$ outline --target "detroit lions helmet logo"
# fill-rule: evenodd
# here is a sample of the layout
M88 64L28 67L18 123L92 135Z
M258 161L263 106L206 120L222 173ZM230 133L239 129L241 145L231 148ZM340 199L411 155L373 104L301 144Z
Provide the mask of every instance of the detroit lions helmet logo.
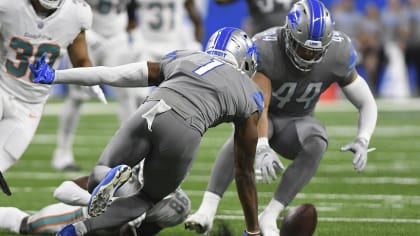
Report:
M289 20L291 24L291 28L294 29L298 24L301 14L299 11L292 11L290 12L289 12L288 16L288 20Z

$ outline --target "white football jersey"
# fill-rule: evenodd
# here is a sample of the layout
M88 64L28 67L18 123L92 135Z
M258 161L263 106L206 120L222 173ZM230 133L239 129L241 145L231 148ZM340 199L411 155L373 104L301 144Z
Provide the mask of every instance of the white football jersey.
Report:
M135 41L139 43L145 58L154 60L158 59L170 51L181 49L201 50L201 44L197 42L194 37L193 30L187 11L184 6L185 2L184 0L136 0L138 6L136 14L138 18L138 27L135 31Z
M165 40L166 41L171 41L175 40L181 36L183 25L184 16L186 15L185 11L186 12L183 0L137 0L138 7L137 14L139 25L144 36L150 39L155 39L159 41Z
M49 63L56 68L59 64L57 59L60 58L63 52L73 41L81 31L91 27L92 13L88 4L80 0L64 0L63 5L51 15L45 18L39 17L35 11L29 0L1 0L0 3L0 72L0 85L7 91L16 97L24 101L37 103L45 101L48 97L50 85L34 84L29 77L33 76L29 68L29 64L35 62L44 52L48 53Z
M93 16L92 29L97 33L105 37L113 36L126 31L127 26L128 22L127 7L129 0L87 0L87 2L91 7L93 12Z

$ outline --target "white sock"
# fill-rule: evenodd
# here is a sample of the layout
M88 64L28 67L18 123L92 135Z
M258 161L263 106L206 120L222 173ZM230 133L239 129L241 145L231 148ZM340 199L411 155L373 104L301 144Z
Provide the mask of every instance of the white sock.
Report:
M276 220L282 210L285 208L284 205L273 198L272 198L269 204L265 207L264 211L260 214L260 220L273 219L275 219Z
M87 233L87 229L85 223L84 225L83 221L80 221L73 224L73 225L75 228L76 232L78 236L82 236L86 234Z
M218 206L218 205L221 199L218 195L208 191L205 191L202 202L197 212L210 216L214 218L215 217Z
M22 221L28 214L15 207L0 207L0 228L7 229L13 232L18 233L19 233Z
M90 200L91 194L90 196L89 192L83 189L73 181L64 181L54 192L54 198L62 202L70 205L81 206L87 206Z

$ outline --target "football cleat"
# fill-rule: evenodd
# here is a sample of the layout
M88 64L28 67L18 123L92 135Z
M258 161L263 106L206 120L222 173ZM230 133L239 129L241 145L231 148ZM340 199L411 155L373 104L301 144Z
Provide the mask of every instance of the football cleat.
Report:
M111 200L115 193L124 183L130 179L131 175L131 168L126 165L118 165L110 170L102 181L96 187L93 192L88 205L88 214L92 217L98 216L104 212L108 206Z
M191 215L185 220L184 225L185 229L189 230L194 231L199 234L203 234L207 235L210 231L213 225L213 220L209 219L208 215L198 213L194 213L196 214Z
M56 236L78 236L77 232L76 232L75 228L72 224L68 224L70 225L67 225L58 232L57 232Z

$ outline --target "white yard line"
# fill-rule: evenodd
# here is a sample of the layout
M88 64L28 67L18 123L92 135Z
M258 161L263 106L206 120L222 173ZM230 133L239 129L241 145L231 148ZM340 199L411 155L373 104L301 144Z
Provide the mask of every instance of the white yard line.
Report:
M353 218L333 217L319 217L318 220L320 222L361 222L382 223L403 223L420 224L420 219L398 218ZM231 220L244 220L243 216L239 215L216 215L216 219Z
M413 98L411 99L376 99L379 111L420 111L420 98ZM94 102L90 101L83 104L82 109L82 114L87 115L110 114L117 114L117 103L112 100L106 105L99 102ZM318 112L332 112L330 111L339 112L343 112L354 111L356 110L348 100L344 99L339 99L329 102L320 102L315 110ZM62 111L63 102L52 102L45 105L44 115L59 115Z

